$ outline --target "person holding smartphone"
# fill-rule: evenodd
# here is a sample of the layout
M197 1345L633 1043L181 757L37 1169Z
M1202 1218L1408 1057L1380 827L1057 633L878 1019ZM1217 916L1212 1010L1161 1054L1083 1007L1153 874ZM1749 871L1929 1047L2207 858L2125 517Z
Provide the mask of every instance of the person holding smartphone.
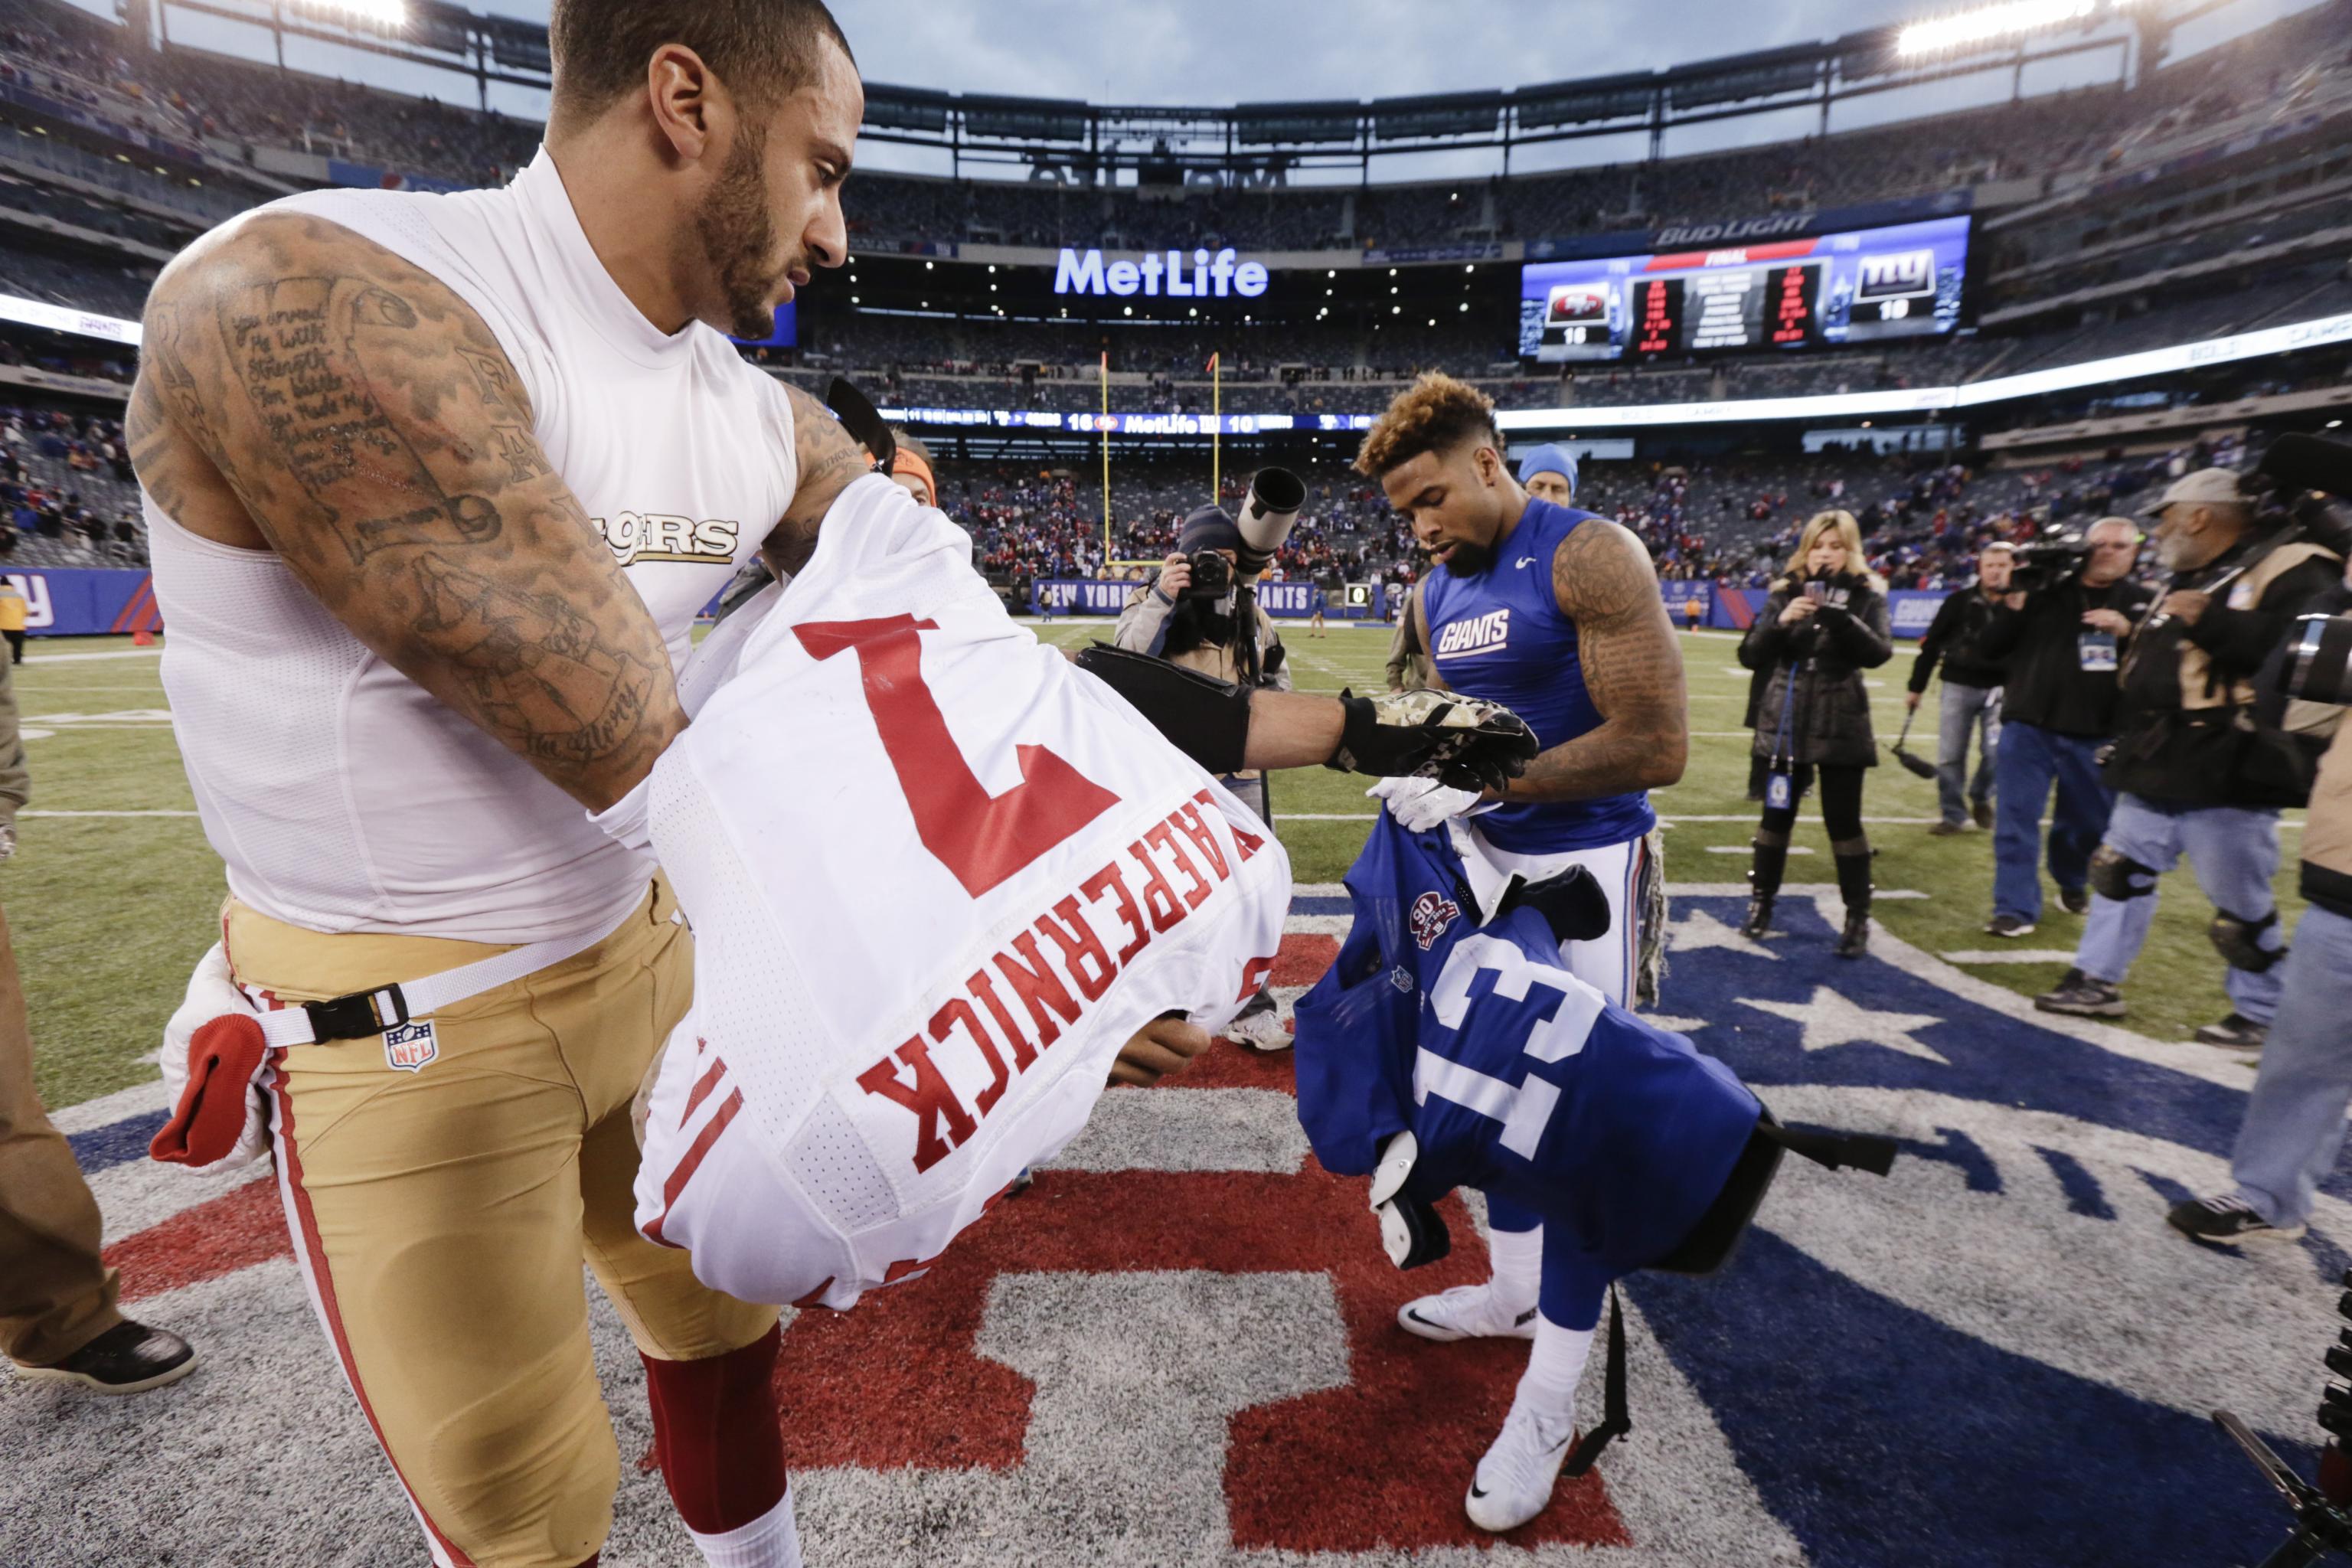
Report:
M1864 563L1857 521L1849 511L1819 512L1805 524L1786 576L1776 582L1739 648L1743 667L1769 674L1757 718L1755 752L1769 767L1763 810L1754 843L1751 902L1743 934L1759 940L1769 931L1801 795L1816 779L1846 915L1836 951L1841 957L1859 958L1866 950L1872 888L1869 842L1862 820L1863 773L1878 761L1862 671L1886 664L1893 648L1885 584Z

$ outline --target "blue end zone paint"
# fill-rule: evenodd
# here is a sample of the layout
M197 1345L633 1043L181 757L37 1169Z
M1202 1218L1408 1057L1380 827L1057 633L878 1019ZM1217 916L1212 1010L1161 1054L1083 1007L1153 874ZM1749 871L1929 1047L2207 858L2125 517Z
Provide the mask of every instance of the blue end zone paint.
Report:
M2259 1475L2206 1420L2147 1404L1974 1339L1864 1288L1766 1231L1751 1231L1728 1268L1707 1280L1639 1274L1627 1286L1659 1343L1719 1420L1739 1464L1822 1568L1886 1568L1900 1563L1972 1568L2069 1563L2212 1568L2255 1561L2284 1534L2284 1516ZM2308 1476L2315 1449L2282 1449ZM1826 1352L1790 1354L1798 1340Z
M88 1174L145 1157L152 1139L168 1119L167 1111L156 1110L68 1136L68 1142L81 1170Z

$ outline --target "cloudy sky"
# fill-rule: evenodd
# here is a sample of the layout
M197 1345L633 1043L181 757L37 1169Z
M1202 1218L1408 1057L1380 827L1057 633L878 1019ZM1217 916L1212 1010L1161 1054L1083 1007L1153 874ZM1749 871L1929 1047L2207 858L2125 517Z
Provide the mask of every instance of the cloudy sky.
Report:
M1090 100L1096 102L1218 104L1293 99L1352 99L1531 83L1640 69L1813 39L1963 8L1947 0L1485 0L1476 4L1433 4L1428 0L832 0L869 80L958 90ZM1997 100L2009 91L2007 74L2000 73L1857 101L1840 127ZM469 83L427 73L394 82L399 67L294 39L289 62L455 98L471 97ZM2303 7L2313 0L2236 0L2183 34L2186 50ZM169 15L173 37L236 52L267 53L267 34L174 9ZM2038 68L2026 82L2029 92L2115 78L2118 53L2105 49ZM1805 132L1810 116L1792 116L1785 128L1748 121L1687 135L1670 153ZM1573 144L1514 166L1638 155L1638 149ZM546 0L473 0L484 9L544 21ZM919 155L875 146L860 161L879 166L928 167ZM1473 172L1460 167L1408 168L1401 160L1381 171L1389 177ZM504 107L536 114L532 94L516 94Z

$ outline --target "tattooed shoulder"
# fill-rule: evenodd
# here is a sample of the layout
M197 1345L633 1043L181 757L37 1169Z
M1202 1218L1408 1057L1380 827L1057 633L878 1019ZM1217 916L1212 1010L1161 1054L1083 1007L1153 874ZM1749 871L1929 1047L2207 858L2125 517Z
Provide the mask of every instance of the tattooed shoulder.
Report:
M1660 604L1654 564L1641 540L1619 523L1593 518L1581 523L1563 540L1553 556L1553 584L1560 610L1573 619L1601 621L1622 618L1649 604Z
M323 605L368 647L594 808L624 794L682 723L660 631L534 436L530 399L494 333L449 286L350 229L299 215L268 214L234 225L174 262L152 294L131 421L133 464L160 503L199 489L208 507L239 513Z

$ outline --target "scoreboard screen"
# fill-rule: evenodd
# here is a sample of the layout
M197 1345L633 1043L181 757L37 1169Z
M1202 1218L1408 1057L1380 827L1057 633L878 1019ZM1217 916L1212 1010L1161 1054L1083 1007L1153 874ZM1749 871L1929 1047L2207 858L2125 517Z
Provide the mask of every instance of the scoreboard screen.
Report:
M1522 268L1520 353L1541 362L1612 361L1745 351L1788 351L1950 332L1959 321L1969 219L1955 216L1888 226L1697 250L1532 264Z

